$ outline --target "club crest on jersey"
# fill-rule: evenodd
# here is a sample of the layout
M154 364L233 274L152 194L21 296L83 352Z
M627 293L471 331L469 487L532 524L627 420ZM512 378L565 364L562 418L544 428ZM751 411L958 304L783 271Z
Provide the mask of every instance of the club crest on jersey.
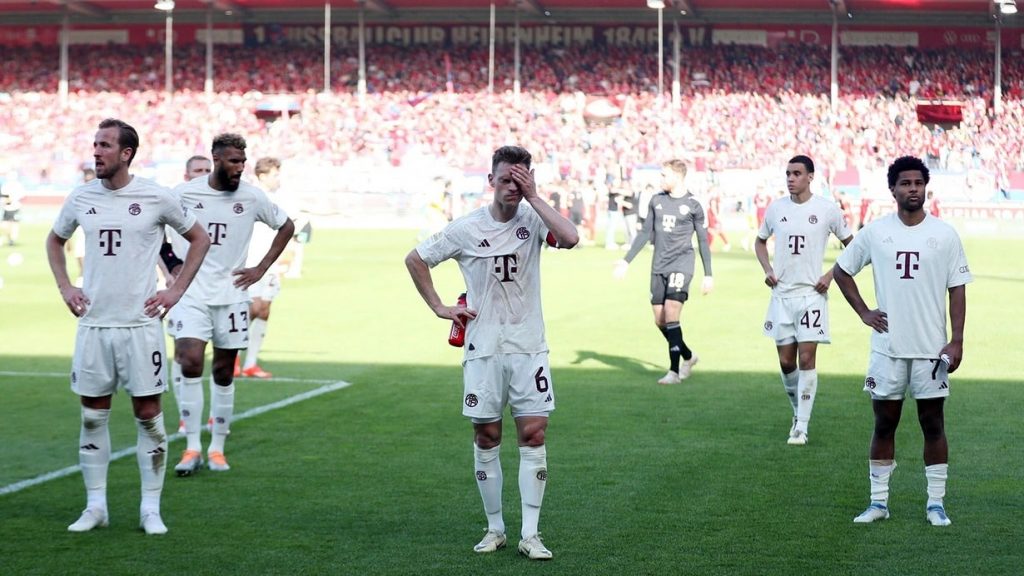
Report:
M764 330L767 331L771 331L773 328L773 323L770 321L766 321L764 324Z
M875 389L876 385L876 383L873 377L867 377L865 381L865 387L866 387L871 390Z
M242 203L238 202L237 202L233 205L233 209L234 213L238 214L242 214L244 209Z
M478 397L474 394L467 394L465 398L465 402L466 406L471 407L471 408L477 406L479 402Z
M684 204L679 207L679 211L681 215L685 216L689 214L691 210L689 206Z
M488 477L486 471L485 471L480 470L476 471L476 476L477 480L482 481L486 481Z
M516 237L521 240L525 240L529 238L530 234L529 230L525 227L519 227L516 231Z
M812 225L817 223L818 221L817 216L812 214L809 218L808 221Z
M931 237L927 239L926 244L928 248L933 249L933 250L938 248L938 242L936 238L932 237Z
M142 210L140 205L137 203L133 203L129 206L128 211L131 215L136 216L140 214Z

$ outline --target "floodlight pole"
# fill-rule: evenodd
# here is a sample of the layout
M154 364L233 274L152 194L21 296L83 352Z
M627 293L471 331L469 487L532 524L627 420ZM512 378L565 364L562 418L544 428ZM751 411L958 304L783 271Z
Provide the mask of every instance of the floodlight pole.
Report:
M169 97L173 93L173 64L172 60L173 56L173 9L166 11L165 28L165 91Z
M323 93L327 94L331 92L331 67L330 63L331 51L331 1L327 0L324 6L324 50Z
M495 43L495 5L493 1L490 4L489 47L488 85L488 94L493 95L494 91Z
M206 20L206 64L205 69L204 92L207 97L212 97L214 88L213 75L213 40L212 17L212 5L207 7Z
M661 100L663 96L664 66L663 25L663 7L657 8L658 14L658 99Z
M837 113L839 93L838 76L838 18L835 8L833 8L832 17L831 53L830 72L830 96L831 112L834 117Z
M520 79L520 20L519 7L517 3L515 10L514 46L514 79L513 84L514 102L517 106L519 104L521 84Z
M68 60L69 56L68 52L70 29L68 12L67 14L66 10L63 16L61 40L60 41L60 75L58 89L60 106L64 109L67 105L69 87L68 70Z
M1001 54L1002 49L1001 34L1001 23L999 18L995 18L995 53L993 106L994 114L1001 117L1002 109L1001 72L1002 61Z
M681 38L678 20L677 16L674 21L674 32L673 36L674 60L673 72L672 95L672 106L677 109L681 106L681 86L680 79L681 57Z
M364 15L365 9L361 3L358 18L358 31L359 45L358 49L359 65L357 92L360 105L364 105L367 91L366 78L365 45L365 32Z

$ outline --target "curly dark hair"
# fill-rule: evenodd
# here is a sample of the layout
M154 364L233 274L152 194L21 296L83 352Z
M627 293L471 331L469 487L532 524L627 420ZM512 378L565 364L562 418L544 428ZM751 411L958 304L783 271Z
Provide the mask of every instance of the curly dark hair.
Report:
M223 133L218 135L214 138L211 150L211 154L217 154L226 148L235 148L244 151L247 145L245 139L240 135L233 133Z
M922 160L913 156L903 156L898 158L889 166L887 175L889 188L893 189L895 186L900 173L906 171L920 171L923 176L925 184L928 184L930 180L930 174L928 168Z

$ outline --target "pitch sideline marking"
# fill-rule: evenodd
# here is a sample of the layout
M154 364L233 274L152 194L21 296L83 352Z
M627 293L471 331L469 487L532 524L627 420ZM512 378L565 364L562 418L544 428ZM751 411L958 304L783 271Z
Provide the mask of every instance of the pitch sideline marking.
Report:
M265 405L256 407L245 411L233 417L232 422L238 421L253 417L309 399L351 386L351 382L343 381L317 380L308 380L292 378L274 378L273 380L284 382L328 383L318 388ZM81 469L79 465L74 465L11 484L0 488L0 496L13 493L50 481L78 473ZM136 447L132 446L118 451L111 453L111 462L136 453ZM0 376L40 376L53 377L53 374L37 373L16 373L0 371ZM183 438L183 434L176 432L168 435L167 443ZM55 376L65 376L65 373L59 373Z

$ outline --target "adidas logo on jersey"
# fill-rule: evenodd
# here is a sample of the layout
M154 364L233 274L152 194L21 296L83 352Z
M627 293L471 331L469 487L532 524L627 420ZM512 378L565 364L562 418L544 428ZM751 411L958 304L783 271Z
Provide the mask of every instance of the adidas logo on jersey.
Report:
M489 247L491 246L488 240L484 239L479 243L478 247L481 248Z
M204 208L201 202L200 202L196 204L193 209L204 209Z
M891 244L894 242L892 236L888 237L882 242L887 244Z
M545 400L545 402L550 402L552 401L552 397L551 394L548 394Z
M93 207L92 207L85 213L88 215L96 215L97 213L96 209Z
M787 217L783 217L780 221L781 222L788 222L788 221Z

